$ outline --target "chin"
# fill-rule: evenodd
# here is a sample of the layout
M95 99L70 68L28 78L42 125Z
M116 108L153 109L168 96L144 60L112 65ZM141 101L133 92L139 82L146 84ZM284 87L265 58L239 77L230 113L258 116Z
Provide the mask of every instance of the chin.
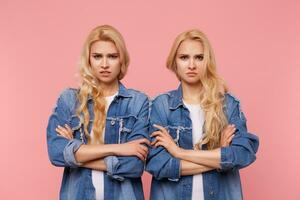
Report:
M183 81L187 84L193 85L195 84L199 84L202 82L200 80L195 78L196 79L192 78L188 78L184 80Z
M105 77L106 78L102 77L97 79L99 80L99 82L106 84L111 84L115 82L115 81L119 81L118 80L117 78Z

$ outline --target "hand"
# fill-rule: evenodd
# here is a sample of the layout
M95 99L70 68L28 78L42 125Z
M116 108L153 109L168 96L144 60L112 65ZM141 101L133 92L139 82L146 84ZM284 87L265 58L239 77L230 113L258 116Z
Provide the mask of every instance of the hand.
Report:
M73 132L71 128L66 124L65 123L64 127L63 127L59 125L57 125L59 126L55 129L58 134L58 135L70 140L73 139Z
M150 141L145 138L141 138L141 139L134 140L126 143L120 144L119 143L119 147L116 150L116 155L121 156L136 156L143 161L146 161L147 156L148 152L148 148L144 145L150 145Z
M232 140L235 135L234 133L236 130L236 129L234 124L230 125L229 125L224 128L221 134L221 138L220 145L221 147L225 147L229 146Z
M172 156L176 157L177 153L180 151L180 147L178 147L175 143L173 139L165 128L161 126L154 124L153 126L159 129L159 131L156 131L151 134L151 137L155 137L155 139L151 144L151 146L157 147L160 146L164 147Z

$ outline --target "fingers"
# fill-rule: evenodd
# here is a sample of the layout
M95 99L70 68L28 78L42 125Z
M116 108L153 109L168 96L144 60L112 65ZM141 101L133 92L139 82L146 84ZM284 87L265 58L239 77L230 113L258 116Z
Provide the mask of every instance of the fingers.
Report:
M66 124L65 123L65 127L70 138L73 139L73 132L70 127Z
M136 152L136 156L138 156L141 160L145 161L147 157L148 153L148 148L143 145L139 145Z
M231 144L233 137L234 139L235 134L234 134L230 136L227 141L229 146L230 142Z
M161 136L162 138L163 134L161 131L157 131L153 132L150 136L150 137L154 137Z
M155 124L153 124L153 126L161 131L161 132L166 133L167 133L167 130L162 126Z
M67 129L69 133L73 133L73 132L69 125L67 124L65 124L65 126Z
M142 145L139 146L139 147L147 156L148 152L148 148L146 146Z
M58 126L55 130L56 130L56 131L59 135L68 139L73 139L73 135L72 132L71 128L66 125L64 126L66 127L63 127L59 125ZM71 131L69 131L70 129Z
M236 129L234 124L229 124L231 125L226 126L222 132L221 137L221 146L225 147L230 145L231 142L235 135L234 132L235 134Z
M158 142L153 146L156 148L160 146L164 147L164 143L160 141Z
M156 143L161 141L164 139L160 136L157 136L155 140L151 143L151 146L155 146Z
M154 132L149 136L152 137L158 137L159 136L164 138L165 137L170 137L168 138L172 139L172 136L167 132L156 131Z
M235 131L236 129L234 123L233 125L229 125L224 129L224 133L223 134L225 138L227 138L231 136Z
M141 160L144 161L145 159L145 158L141 153L137 152L136 153L135 155Z
M148 154L148 150L145 150L141 148L140 149L139 147L138 152L143 155L144 158L146 158Z
M63 127L59 126L55 129L59 136L61 136L67 139L70 139L67 133Z
M150 146L150 141L149 140L145 138L140 138L142 139L133 140L136 141L138 143L142 144L146 144Z

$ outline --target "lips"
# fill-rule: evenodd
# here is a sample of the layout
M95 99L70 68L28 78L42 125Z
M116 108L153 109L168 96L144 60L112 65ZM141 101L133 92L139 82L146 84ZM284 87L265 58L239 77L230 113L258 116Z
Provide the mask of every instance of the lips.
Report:
M198 74L195 72L187 72L186 74L189 76L196 76Z
M110 75L111 72L109 71L100 71L99 73L102 75L106 76Z

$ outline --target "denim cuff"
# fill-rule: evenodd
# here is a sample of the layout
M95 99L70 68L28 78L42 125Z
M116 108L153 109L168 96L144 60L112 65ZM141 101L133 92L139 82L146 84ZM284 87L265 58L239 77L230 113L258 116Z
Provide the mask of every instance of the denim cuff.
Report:
M221 150L221 164L220 162L221 167L220 171L222 171L230 169L233 167L233 155L231 150L230 147L222 147Z
M72 167L74 168L79 166L82 165L82 164L76 161L74 154L79 148L83 143L80 141L76 139L73 139L68 142L63 151L64 160L67 166Z
M168 180L177 182L178 180L179 182L181 168L180 164L180 160L176 158L171 158L170 163Z
M108 156L104 158L104 161L106 165L107 169L107 175L114 179L118 180L119 181L124 181L124 177L114 174L116 173L116 169L118 168L120 164L118 158L115 156Z

